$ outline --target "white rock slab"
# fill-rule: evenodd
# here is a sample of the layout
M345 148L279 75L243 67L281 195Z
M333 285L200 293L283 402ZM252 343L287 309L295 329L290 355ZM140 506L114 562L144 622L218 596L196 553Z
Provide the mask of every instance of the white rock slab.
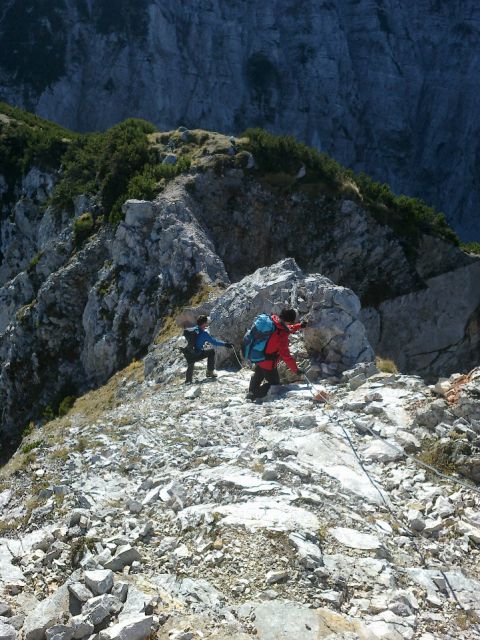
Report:
M408 574L414 581L425 589L429 595L435 595L437 592L437 587L434 580L445 582L449 592L454 591L456 597L462 606L476 609L480 609L480 581L468 577L460 570L442 572L437 569L431 569L411 568L406 570Z
M145 640L150 637L150 634L153 620L153 616L140 615L120 622L108 628L100 633L100 640Z
M14 627L1 621L0 622L0 640L16 640L17 636L17 633Z
M350 548L365 550L377 550L382 546L379 540L375 535L358 532L357 530L343 527L338 527L330 529L330 533L334 536L337 541Z
M254 623L257 633L255 637L259 640L316 640L329 637L354 637L360 640L378 640L377 636L370 632L363 623L325 608L313 609L306 606L292 602L278 602L248 603L241 606L242 613L249 608L254 615Z
M232 504L219 507L214 511L224 517L218 523L227 526L244 526L248 529L255 530L264 528L279 531L294 531L300 529L313 532L318 530L320 523L317 517L305 509L289 505L288 503L272 498L265 498L261 497L248 502Z
M352 581L360 583L368 583L373 582L387 588L393 588L395 585L395 577L391 566L386 560L368 557L352 557L341 554L323 555L323 560L325 568L331 573L348 577Z
M366 459L386 463L395 461L403 458L404 457L401 452L395 449L385 441L376 440L362 451L363 455Z
M381 389L381 406L385 415L391 423L398 428L408 430L412 423L412 416L406 409L406 405L416 394L412 389L408 390L400 388L389 387L385 385ZM364 400L365 396L372 392L375 388L368 383L357 390L348 396L348 401L360 401Z
M353 493L374 504L379 504L383 502L380 495L361 468L351 448L345 440L342 430L338 427L331 427L328 433L313 433L286 440L284 445L297 451L297 461L313 472L325 473L339 481L344 489ZM387 493L383 492L384 498L388 501Z
M35 544L41 541L45 536L53 527L50 526L45 528L37 530L27 534L22 534L21 539L0 538L0 585L24 579L24 575L20 568L12 562L13 555L19 555L23 556L31 551Z
M203 482L219 481L227 484L231 484L244 490L248 493L260 493L269 492L275 489L281 489L282 485L277 482L262 480L260 476L246 469L230 465L221 465L214 468L204 470L198 475L198 479Z

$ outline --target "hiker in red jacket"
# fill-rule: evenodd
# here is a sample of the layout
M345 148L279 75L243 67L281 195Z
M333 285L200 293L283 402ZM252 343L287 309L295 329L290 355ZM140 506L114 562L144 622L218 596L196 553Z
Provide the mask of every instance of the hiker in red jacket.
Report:
M250 381L249 390L247 394L247 399L252 400L265 397L271 385L276 385L280 384L279 376L277 368L280 361L283 360L290 370L296 374L303 375L304 371L298 367L295 360L290 353L288 339L289 334L306 327L307 323L305 321L295 324L296 312L294 309L283 309L279 315L272 315L271 317L276 327L275 331L269 339L265 349L265 353L268 359L257 363Z

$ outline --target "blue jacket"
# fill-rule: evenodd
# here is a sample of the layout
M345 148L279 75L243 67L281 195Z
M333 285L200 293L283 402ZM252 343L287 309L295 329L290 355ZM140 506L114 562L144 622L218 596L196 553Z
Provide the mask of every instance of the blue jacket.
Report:
M203 348L206 342L208 342L215 346L225 346L225 342L216 339L210 335L208 331L202 330L198 327L194 330L198 333L195 343L195 350L201 351Z

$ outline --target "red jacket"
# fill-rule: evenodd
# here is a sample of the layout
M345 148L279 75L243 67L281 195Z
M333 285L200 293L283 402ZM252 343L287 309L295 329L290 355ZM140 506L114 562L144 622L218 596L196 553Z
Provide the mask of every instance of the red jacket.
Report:
M258 363L258 366L266 370L273 370L278 364L282 359L292 372L297 373L298 369L295 359L290 355L288 339L289 333L293 333L297 331L301 328L301 323L287 325L288 329L278 316L272 315L272 319L277 329L269 339L265 349L265 354L277 354L277 358L270 360L266 360Z

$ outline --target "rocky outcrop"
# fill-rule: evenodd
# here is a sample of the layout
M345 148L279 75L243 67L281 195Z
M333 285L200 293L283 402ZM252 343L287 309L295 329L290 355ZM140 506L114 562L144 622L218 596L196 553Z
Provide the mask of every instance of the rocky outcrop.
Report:
M153 339L160 321L174 302L203 283L228 281L222 262L213 252L210 241L189 209L188 196L185 191L174 187L159 204L130 200L125 206L125 219L113 234L108 228L93 236L82 249L72 254L72 231L70 226L57 238L51 240L45 261L50 269L55 260L61 263L45 280L39 276L35 282L34 275L46 268L41 260L27 273L23 272L1 290L0 294L6 302L4 310L4 330L0 337L0 394L3 413L3 430L11 437L18 437L19 427L48 407L55 408L62 398L104 381L113 373L147 348ZM33 295L21 308L15 306Z
M476 104L480 80L470 71L478 66L479 51L478 40L479 20L474 3L433 3L423 0L407 7L388 0L379 7L368 0L353 3L304 1L300 9L297 1L264 2L260 11L255 3L235 5L219 0L194 8L173 1L143 0L117 10L104 3L53 2L27 11L19 0L8 2L0 22L0 80L3 100L35 109L38 114L75 129L97 131L128 117L141 116L167 130L182 124L235 133L257 124L277 133L292 134L334 156L340 162L390 184L396 192L420 196L444 212L465 239L478 239L480 194L475 172L478 132ZM48 48L50 65L38 65Z
M435 377L456 371L467 371L478 363L480 339L478 317L480 302L479 259L465 254L457 248L435 237L420 234L412 256L412 248L358 204L346 199L332 204L323 196L312 199L299 189L285 196L246 176L239 170L230 170L220 178L209 170L185 181L193 202L195 214L207 231L231 278L236 281L264 264L271 264L287 256L294 256L304 271L321 273L338 284L351 288L360 298L364 307L361 317L367 328L369 340L374 350L384 357L392 358L402 371Z
M426 289L424 289L380 303L377 309L367 308L362 310L361 317L367 329L369 339L376 352L384 357L393 358L400 370L416 372L426 377L433 378L469 368L480 360L480 261L425 280ZM398 342L392 343L393 334Z
M283 307L297 308L300 315L308 321L308 327L303 333L305 338L293 348L300 355L310 357L318 370L326 374L337 374L352 367L355 363L373 360L374 354L367 340L364 326L359 320L360 302L352 291L335 285L325 277L317 274L305 275L298 267L293 259L285 259L277 264L259 269L239 282L230 286L210 307L211 333L224 336L236 345L240 345L246 329L250 327L257 314L267 312L279 314ZM219 353L219 362L224 361L228 353Z
M151 343L160 320L166 312L176 293L185 295L189 288L194 292L197 275L204 284L218 282L225 284L229 282L223 263L215 253L210 240L196 220L187 192L179 185L171 187L166 196L157 202L128 201L125 206L125 219L119 226L110 247L110 262L99 272L97 281L90 291L83 315L85 338L81 358L87 376L96 382L101 382L144 349Z

